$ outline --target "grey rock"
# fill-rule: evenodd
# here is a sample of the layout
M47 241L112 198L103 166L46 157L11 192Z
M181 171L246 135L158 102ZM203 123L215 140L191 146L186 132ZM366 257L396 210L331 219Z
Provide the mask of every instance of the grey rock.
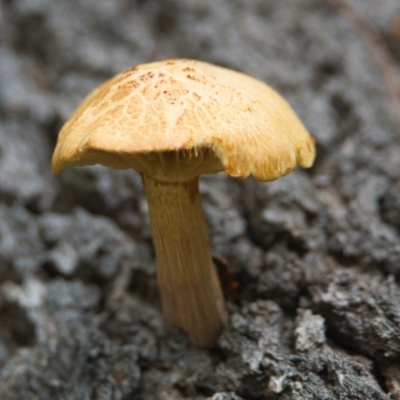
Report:
M352 24L324 1L213 0L81 1L20 0L0 2L0 399L202 400L394 399L400 396L399 333L400 200L399 196L400 142L388 92L375 60ZM287 98L317 140L318 156L312 170L295 172L275 182L237 181L222 175L202 177L200 189L214 256L224 258L230 274L225 285L236 288L228 303L230 319L215 349L207 351L193 348L184 335L164 322L157 286L156 267L146 203L139 176L131 171L113 171L97 166L67 170L55 177L50 173L51 155L59 129L87 93L110 76L132 65L170 57L197 58L239 70L268 82ZM345 0L363 11L377 31L384 35L398 64L399 50L391 31L399 12L399 1Z

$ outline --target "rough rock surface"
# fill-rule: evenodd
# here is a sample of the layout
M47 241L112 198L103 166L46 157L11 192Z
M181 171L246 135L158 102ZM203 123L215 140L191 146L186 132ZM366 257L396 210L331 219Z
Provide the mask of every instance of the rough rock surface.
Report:
M0 400L98 399L133 400L199 400L400 399L400 133L381 73L368 48L349 21L326 1L314 0L150 0L94 1L4 0L0 2ZM194 349L180 332L168 326L162 318L157 290L155 264L145 200L139 177L132 171L118 172L99 167L70 169L55 177L50 173L50 159L59 128L87 92L108 77L134 64L171 57L197 58L243 71L270 83L287 97L318 141L318 157L312 170L295 172L275 182L234 181L221 174L200 181L214 255L227 260L240 287L229 296L230 320L214 351ZM400 5L399 1L347 0L367 16L376 30L386 38L395 59L400 63Z

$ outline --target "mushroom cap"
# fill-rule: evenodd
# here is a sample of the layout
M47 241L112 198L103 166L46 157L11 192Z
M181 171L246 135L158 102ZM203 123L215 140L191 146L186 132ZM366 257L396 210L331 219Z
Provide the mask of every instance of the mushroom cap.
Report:
M167 154L172 159L171 152L190 155L183 159L195 159L206 150L209 168L191 167L193 173L209 173L225 170L229 176L244 178L252 173L257 180L270 181L290 172L298 165L306 169L313 164L315 153L314 141L288 103L275 91L265 84L242 73L199 61L183 59L174 59L135 66L117 75L96 88L83 102L62 128L53 156L52 169L56 173L69 166L101 164L118 169L134 168L140 171L150 167L150 174L157 175L157 167L143 159L152 160L160 154ZM157 165L166 166L163 158Z

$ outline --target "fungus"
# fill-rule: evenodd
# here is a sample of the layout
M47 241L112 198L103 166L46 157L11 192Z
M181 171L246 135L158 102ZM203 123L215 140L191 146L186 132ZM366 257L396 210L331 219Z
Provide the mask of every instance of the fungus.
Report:
M153 238L156 254L158 280L165 317L170 324L185 331L194 345L206 348L214 346L222 330L227 314L221 287L212 260L206 224L201 205L198 186L199 175L224 171L231 177L244 178L251 174L259 181L272 181L292 171L298 165L306 169L312 165L315 154L314 141L287 102L269 86L247 75L199 61L179 59L140 65L125 71L107 81L90 94L63 127L59 135L52 162L53 172L57 173L67 167L100 164L117 169L135 169L142 177L148 204Z

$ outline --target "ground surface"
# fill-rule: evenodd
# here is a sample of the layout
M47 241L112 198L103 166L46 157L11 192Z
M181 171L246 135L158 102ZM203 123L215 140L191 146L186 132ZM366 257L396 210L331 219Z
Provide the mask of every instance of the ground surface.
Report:
M400 133L382 75L365 42L342 13L320 0L173 0L99 1L1 0L0 5L0 396L1 400L66 399L170 400L359 399L400 399ZM202 180L201 189L215 256L226 258L241 285L237 296L229 301L230 320L214 351L194 349L182 334L166 325L160 311L153 252L144 195L139 178L132 172L116 172L100 167L73 169L54 177L50 171L50 159L59 128L88 91L113 74L135 64L170 57L198 58L243 71L270 83L287 97L318 141L318 156L314 169L295 172L277 182L233 181L222 174ZM400 59L400 3L396 0L351 0L387 40L395 58Z

